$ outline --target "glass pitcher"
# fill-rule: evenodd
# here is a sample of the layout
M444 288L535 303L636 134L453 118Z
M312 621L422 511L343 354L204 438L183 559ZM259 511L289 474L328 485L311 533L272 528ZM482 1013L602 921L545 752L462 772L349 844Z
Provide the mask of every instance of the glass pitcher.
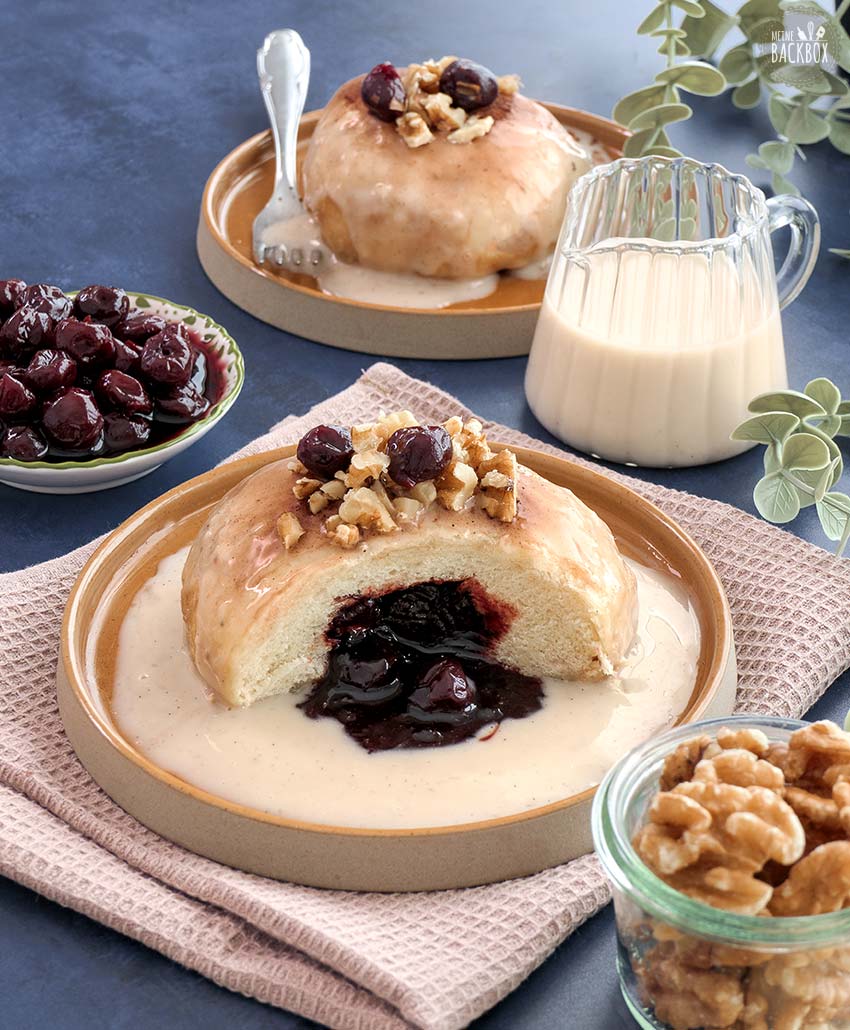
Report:
M595 168L574 184L547 284L526 373L525 392L532 411L548 430L575 448L612 461L656 467L693 466L729 457L753 445L729 440L733 428L747 416L747 403L759 393L788 387L779 310L798 296L812 270L819 246L819 222L814 208L793 195L766 198L746 177L687 158L620 159ZM770 234L782 226L791 226L791 247L779 270L775 270Z

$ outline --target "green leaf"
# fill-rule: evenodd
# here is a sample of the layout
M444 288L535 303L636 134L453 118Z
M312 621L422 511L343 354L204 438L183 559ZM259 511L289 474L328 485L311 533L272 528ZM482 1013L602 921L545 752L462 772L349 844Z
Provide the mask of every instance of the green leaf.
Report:
M681 151L669 146L661 145L655 145L644 150L644 156L658 156L668 158L675 158L683 156Z
M773 173L771 180L772 189L775 195L792 194L790 195L799 196L800 192L798 188L794 183L777 173Z
M627 138L623 146L623 155L627 157L638 157L643 155L644 149L657 134L657 129L651 128L634 133Z
M846 259L850 259L850 249L834 248L829 248L829 252Z
M686 120L692 116L692 109L684 103L663 103L642 112L635 116L629 124L629 128L636 132L643 130L659 128L669 124Z
M762 517L773 523L782 524L792 521L799 513L801 505L798 493L792 484L788 483L781 471L766 474L757 484L753 494L755 505Z
M676 39L684 39L686 35L684 30L676 26L658 28L650 34L653 38L668 39L673 38Z
M793 166L795 158L795 150L792 143L775 140L763 143L758 147L758 152L766 167L781 175L787 174Z
M780 457L781 447L775 444L769 444L765 449L763 457L763 461L765 473L769 473L777 471L781 469L781 462Z
M682 37L674 38L672 49L674 56L677 58L690 56L690 51ZM666 57L669 57L670 46L666 38L657 49L658 53ZM653 33L654 36L659 33Z
M631 120L639 113L655 106L664 100L665 92L664 87L654 84L628 94L618 101L612 113L613 119L623 125L628 125Z
M828 492L817 505L817 510L824 532L829 539L835 541L841 540L850 518L850 498L847 494L839 492Z
M142 295L137 295L134 302L136 307L145 308L150 308L150 303L146 297Z
M746 154L745 159L746 163L751 167L758 169L766 169L767 167L763 160L756 154Z
M732 101L735 106L740 109L751 109L757 107L761 99L761 84L758 76L754 76L752 79L736 87L732 93Z
M726 87L726 80L723 74L710 64L700 61L686 61L677 64L660 72L656 77L656 81L674 84L678 87L698 95L713 96L720 94Z
M773 18L778 19L782 16L778 0L748 0L738 11L739 22L745 34L749 34L753 26L765 18Z
M819 438L813 434L806 432L798 432L791 436L784 442L782 450L782 464L785 469L820 470L826 468L830 462L830 454L827 445Z
M833 484L839 480L843 472L843 456L840 448L835 441L818 427L807 422L806 425L806 431L822 440L829 450L831 460L835 466L835 470L833 474Z
M831 90L831 85L829 80L819 67L808 65L793 65L789 64L778 68L770 77L773 82L792 87L806 93L818 95L827 95Z
M781 444L801 423L800 418L791 412L783 411L770 411L749 418L736 427L731 436L732 440L751 441L767 444Z
M712 56L728 33L738 22L737 17L722 10L709 0L702 0L703 17L699 18L687 16L682 23L682 27L685 31L688 45L694 55L705 58Z
M652 10L640 24L636 30L639 35L648 35L664 23L666 15L666 5L661 3Z
M792 143L809 144L817 142L829 136L830 127L826 120L813 112L806 104L800 104L794 108L789 117L785 130L785 134Z
M841 393L837 386L829 379L825 377L820 377L812 380L805 386L804 393L820 404L827 413L832 414L836 413L841 402Z
M752 44L767 46L776 38L778 34L784 32L784 22L781 16L770 16L751 23L746 32L747 39ZM763 56L772 61L772 53L769 52Z
M820 68L821 72L829 82L830 87L829 93L834 96L841 98L846 97L850 94L850 85L843 79L835 75L824 68Z
M752 400L748 406L750 412L759 413L789 411L801 418L813 415L825 415L826 413L820 404L804 393L792 390L786 390L766 393L759 395Z
M755 65L749 44L743 43L729 50L719 62L719 71L730 84L743 83L754 73Z
M768 112L772 125L778 134L784 135L791 112L791 106L786 99L775 94L770 97L768 105Z
M829 139L833 146L842 153L850 156L850 123L831 119L829 122Z
M685 15L698 19L704 17L704 12L701 4L693 0L670 0L673 6L677 7L685 13Z
M822 497L831 485L831 465L823 469L813 470L797 470L793 472L793 485L797 491L800 499L801 508L809 507L815 505L818 499ZM797 484L803 484L804 488Z

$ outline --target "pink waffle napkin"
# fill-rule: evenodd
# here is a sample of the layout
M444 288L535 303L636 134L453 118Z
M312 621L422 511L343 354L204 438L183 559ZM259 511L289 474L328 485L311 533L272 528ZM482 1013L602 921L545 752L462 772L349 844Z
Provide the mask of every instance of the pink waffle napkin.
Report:
M323 891L268 880L218 865L157 837L114 804L86 774L64 736L57 709L54 681L61 614L71 585L94 544L62 557L0 578L0 873L141 941L228 988L338 1028L379 1030L409 1026L438 1030L461 1028L512 991L564 938L608 900L607 886L592 855L525 879L471 889L412 895L387 895ZM792 716L802 713L850 663L850 564L727 505L611 473L676 518L704 548L723 581L733 613L740 677L738 704L740 709ZM241 453L254 453L293 441L316 422L353 423L371 418L378 409L409 408L427 421L437 421L465 408L447 394L382 362L369 368L354 385L300 417L288 417ZM487 425L494 438L562 454L506 427Z

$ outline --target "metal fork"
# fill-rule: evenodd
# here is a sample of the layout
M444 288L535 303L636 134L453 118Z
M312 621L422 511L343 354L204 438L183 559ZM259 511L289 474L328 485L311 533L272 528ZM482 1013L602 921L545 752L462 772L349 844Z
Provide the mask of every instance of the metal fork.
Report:
M303 238L286 239L286 229L273 233L273 228L307 215L298 195L295 183L298 126L305 102L310 72L310 54L298 33L290 28L269 33L257 53L257 68L262 95L269 116L275 147L276 170L272 195L253 222L253 254L258 264L271 263L284 270L312 272L327 258L327 251L320 239L310 240L305 248Z

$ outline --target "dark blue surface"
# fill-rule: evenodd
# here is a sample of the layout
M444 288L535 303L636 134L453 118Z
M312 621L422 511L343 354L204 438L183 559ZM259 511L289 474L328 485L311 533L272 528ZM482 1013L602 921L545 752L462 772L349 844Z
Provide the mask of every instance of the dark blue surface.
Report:
M2 5L2 101L0 105L0 275L50 281L69 289L101 280L172 298L210 314L232 332L246 355L247 381L243 396L221 425L191 450L137 483L110 492L61 498L0 489L0 570L11 569L61 554L114 526L141 505L182 480L206 470L289 412L299 412L350 383L371 358L302 341L261 324L231 305L207 282L195 258L194 235L203 182L219 159L243 139L266 126L254 75L254 51L268 30L290 24L300 30L314 56L308 108L324 104L339 82L387 58L401 63L449 52L472 55L500 72L521 72L528 93L607 114L619 95L649 82L658 62L651 42L633 35L646 6L605 0L593 3L497 2L390 4L369 0L220 4L165 1L124 4L98 0L75 6L55 0ZM170 1027L302 1028L306 1022L224 991L135 943L4 880L0 885L0 1028ZM521 1027L608 1030L633 1026L616 992L612 916L607 909L570 938L528 982L479 1022L487 1030ZM783 316L792 384L798 388L815 375L829 375L850 393L850 265L824 252L806 292ZM525 405L522 390L523 358L488 362L398 361L405 370L450 390L481 414L546 438ZM763 112L737 113L726 99L696 103L696 121L676 128L675 140L694 156L746 172L743 156L771 133ZM796 182L821 212L826 246L850 247L850 162L822 143L796 171ZM757 452L706 469L646 473L645 477L752 509L751 490L761 463ZM842 719L850 698L846 675L816 708L816 715ZM794 532L824 542L810 511L793 526Z

